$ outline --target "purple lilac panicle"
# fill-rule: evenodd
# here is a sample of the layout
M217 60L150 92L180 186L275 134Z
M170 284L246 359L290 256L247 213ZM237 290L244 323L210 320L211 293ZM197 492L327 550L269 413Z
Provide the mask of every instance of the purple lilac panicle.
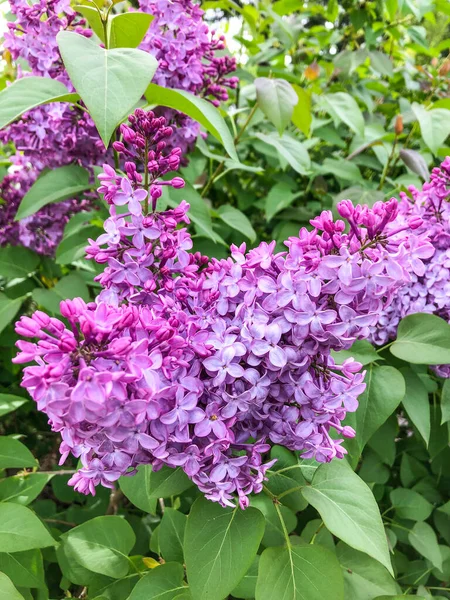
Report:
M434 252L421 258L425 260L416 265L413 261L410 282L398 290L392 303L384 308L376 325L372 328L371 339L375 344L381 345L395 337L400 320L407 315L419 312L432 313L450 322L450 157L447 157L438 168L433 169L430 180L419 190L412 186L409 188L410 196L405 193L400 193L399 213L396 219L389 226L389 230L393 230L416 218L422 222L417 232L428 235L434 248ZM438 375L446 378L450 377L450 364L434 367ZM420 256L420 249L412 247L411 252Z
M130 159L126 164L126 177L105 166L100 190L110 206L110 217L105 223L105 233L89 244L88 257L107 266L98 279L103 289L95 302L87 304L80 299L61 303L61 311L70 326L39 311L17 322L17 333L38 341L19 341L18 363L36 362L24 370L23 385L48 416L53 429L62 433L61 462L70 454L81 458L83 466L70 482L81 492L93 494L98 483L111 488L121 475L134 473L138 465L181 467L207 497L224 505L233 505L237 495L241 507L247 507L249 494L261 492L266 472L273 463L265 458L272 442L323 462L344 456L343 438L334 439L331 430L344 437L353 437L353 429L342 424L347 412L355 411L365 386L361 365L350 358L338 367L329 352L349 347L357 339L366 338L379 313L397 288L409 280L412 244L417 251L416 269L432 249L425 236L411 233L421 220L415 219L388 235L385 228L397 217L397 202L378 203L371 209L344 201L338 206L342 219L334 221L329 211L312 220L313 231L304 230L286 242L288 252L276 253L274 241L246 252L245 246L232 246L230 259L213 261L191 251L193 241L181 223L188 223L188 204L159 213L151 209L162 185L183 186L182 178L160 179L180 164L180 152L170 144L171 129L162 118L138 109L122 131L124 143L115 148L128 158L143 160L147 167L143 177Z

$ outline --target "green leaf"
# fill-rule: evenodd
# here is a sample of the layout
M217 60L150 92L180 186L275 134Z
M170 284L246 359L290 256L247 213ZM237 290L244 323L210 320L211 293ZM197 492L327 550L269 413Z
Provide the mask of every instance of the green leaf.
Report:
M433 566L440 570L443 568L442 561L442 557L437 540L436 535L431 526L424 522L417 522L408 535L408 538L411 544L416 550L420 554L431 562Z
M96 226L88 225L81 229L74 232L63 239L56 250L56 264L69 264L85 256L85 249L88 244L88 238L96 239L101 234L103 230Z
M254 80L258 105L262 111L269 120L277 129L280 137L290 121L293 114L294 108L298 101L298 97L296 93L289 82L283 79L279 79L260 77Z
M256 239L256 234L248 218L238 209L228 204L219 206L218 211L218 215L221 220L230 227L242 233L253 243Z
M331 94L327 94L317 97L317 102L320 107L331 115L334 120L336 125L342 121L354 132L362 136L364 135L364 117L355 99L350 94L343 92L339 92Z
M161 554L166 562L180 562L182 565L184 561L183 550L183 541L187 518L184 514L172 508L166 507L160 525L159 532L160 548Z
M349 350L343 350L336 352L332 351L332 355L337 365L340 365L349 358L353 358L364 366L366 365L380 360L380 356L370 342L366 340L356 340Z
M256 591L256 600L279 600L283 598L291 600L323 600L328 597L334 600L344 600L344 592L343 577L337 560L334 554L327 549L320 546L308 545L306 546L293 546L286 548L268 548L261 554Z
M345 591L345 598L356 600L368 600L379 594L395 594L401 591L399 586L386 568L377 561L363 553L356 550L341 542L336 547L337 556L343 571Z
M74 86L86 105L94 121L106 148L116 127L133 109L144 93L156 70L158 64L155 58L148 53L134 48L118 48L110 50L106 50L97 45L94 41L74 32L60 31L57 36L57 41L65 67Z
M450 133L450 110L443 108L439 108L428 110L422 105L414 102L411 107L414 114L419 122L421 131L422 138L430 150L435 154L444 143Z
M127 12L115 15L111 20L109 41L110 40L110 48L135 48L139 46L144 38L150 25L154 18L151 14L139 12Z
M127 600L177 600L182 598L187 600L188 596L182 594L188 592L188 588L183 583L184 572L182 565L175 563L167 563L154 569L147 575L141 579L133 589Z
M2 552L11 553L18 552L55 545L56 543L37 516L28 508L19 504L2 502L0 505L0 546Z
M450 546L450 500L442 506L441 506L434 511L433 517L435 525L437 530L440 534L446 541Z
M261 556L257 555L254 560L252 564L244 577L240 582L237 587L233 589L231 595L235 598L243 599L243 600L255 597L259 563L260 557Z
M267 488L276 496L284 494L280 500L282 504L290 508L295 512L306 509L307 503L299 489L307 483L302 473L300 464L296 456L284 447L278 446L274 446L271 450L271 459L277 459L277 461L268 473L268 480L266 483ZM285 493L292 489L292 493Z
M76 102L80 97L76 94L71 94L63 83L54 79L30 76L18 79L0 92L0 129L2 129L14 121L24 113L40 105L52 102Z
M45 486L52 477L52 475L37 473L12 476L0 481L0 501L5 502L15 502L24 505L28 505L41 493Z
M8 576L0 572L0 600L24 600L24 598L19 592L14 585Z
M351 451L352 459L356 461L371 437L388 418L393 412L405 395L405 384L402 374L392 366L378 366L371 363L368 367L365 380L367 389L358 398L359 406L355 413L348 413L345 423L353 427L356 432L356 437L346 441L346 447Z
M89 181L89 174L87 170L77 165L67 165L47 172L40 176L24 196L21 202L14 220L16 221L32 215L45 206L51 203L58 202L75 196L78 194L91 188Z
M156 500L161 497L163 498L178 495L193 485L181 468L172 469L168 467L163 467L160 471L153 472L150 465L140 465L137 470L137 474L132 476L124 476L119 479L119 484L122 491L129 500L136 506L145 512L154 513L156 508Z
M431 426L430 417L430 408L428 392L421 380L410 368L402 368L401 372L405 380L406 386L406 391L402 403L411 421L415 426L424 440L426 445L428 446L430 435Z
M309 155L304 145L298 140L286 134L281 138L275 134L269 135L258 133L254 136L266 144L267 144L275 148L278 152L297 173L304 175L309 173L311 164Z
M128 555L135 543L136 539L132 528L122 517L114 516L101 516L90 520L71 530L63 536L64 542L68 547L77 562L88 570L114 578L119 579L127 575L129 568L129 562Z
M73 8L87 19L90 27L104 44L104 31L102 22L101 18L97 9L92 6L79 4L76 4ZM89 0L86 1L89 2Z
M273 501L263 493L251 498L251 505L260 511L264 516L266 521L264 533L261 544L267 547L274 546L279 546L283 545L285 540L283 527L279 517L278 512L275 508ZM279 507L287 531L290 533L297 527L297 519L294 513L284 505Z
M415 364L424 364L433 365L446 364L450 363L450 325L438 316L422 313L417 313L405 317L399 324L396 341L389 349L397 358Z
M401 159L407 167L420 176L424 181L429 181L430 175L427 163L423 156L419 152L402 148L399 153Z
M0 272L3 277L10 278L24 278L34 271L39 263L39 256L30 250L21 246L13 247L0 248Z
M53 288L49 289L36 288L33 293L33 297L36 302L47 310L59 315L61 301L68 299L72 299L76 297L81 297L84 301L89 301L90 297L89 291L83 279L77 273L72 273L59 280Z
M393 65L391 60L389 56L379 51L369 51L368 54L371 64L372 68L382 75L384 75L388 77L392 77L393 73Z
M189 116L198 122L222 144L230 157L236 161L239 161L231 134L226 124L219 111L209 102L184 90L164 88L155 84L150 84L145 91L145 96L149 103L163 106L175 109Z
M184 543L184 553L189 584L193 597L197 599L222 600L234 589L247 572L255 557L264 532L264 516L252 506L244 511L239 508L224 508L203 498L198 498L192 506L187 522Z
M19 441L13 438L4 436L0 436L0 469L9 468L15 468L36 467L38 463L26 446Z
M330 463L322 464L315 473L311 485L301 491L310 504L318 510L327 528L335 535L350 546L371 556L383 564L392 575L392 567L390 561L388 547L381 518L377 504L370 489L351 469L344 461L335 460Z
M445 423L450 421L450 379L446 379L443 384L441 396L441 411L442 415L441 420L441 424Z
M265 209L267 222L269 221L278 213L290 205L298 195L292 192L292 185L284 181L280 181L271 188L265 200Z
M22 298L12 299L0 292L0 333L4 330L14 318L18 312L22 304ZM1 407L0 410L0 416L7 413L1 413ZM7 409L6 412L10 412Z
M415 491L404 488L396 488L389 493L393 508L394 507L399 518L403 519L407 519L415 521L424 521L430 516L433 510L433 506L428 501Z
M6 574L16 586L35 588L40 588L45 587L45 580L42 556L40 550L37 549L20 552L16 552L12 554L0 552L0 571Z
M356 182L363 181L360 170L356 164L342 158L336 159L326 158L318 169L319 173L326 174L331 173L337 178L342 180Z
M0 394L0 417L5 415L16 410L21 406L28 401L28 399L17 396L9 394ZM0 315L1 313L1 294L0 296Z
M309 137L312 120L311 103L311 97L309 93L295 84L291 84L297 95L298 101L294 108L291 120L298 129L307 137Z

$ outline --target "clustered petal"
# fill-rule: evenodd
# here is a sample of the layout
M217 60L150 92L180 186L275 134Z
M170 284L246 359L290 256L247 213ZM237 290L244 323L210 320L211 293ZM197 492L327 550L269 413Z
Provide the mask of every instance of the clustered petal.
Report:
M248 506L248 495L261 491L266 472L274 463L266 458L271 444L279 444L322 462L344 457L343 438L355 436L352 428L343 424L346 414L357 409L359 395L365 390L363 366L351 359L337 366L330 351L349 348L355 340L367 337L396 290L410 280L411 261L428 256L432 248L425 234L416 234L408 227L386 232L398 213L398 202L377 203L371 208L344 201L337 206L343 221L326 211L311 221L312 231L303 228L286 242L287 252L275 252L275 243L263 243L247 252L245 245L232 246L229 259L212 260L191 251L192 239L181 223L189 223L187 203L161 213L153 210L162 185L182 186L182 178L166 176L180 165L181 152L169 142L172 131L163 118L138 109L122 129L124 142L115 148L128 158L124 177L106 164L100 190L111 209L105 225L105 232L87 248L87 256L106 267L97 279L103 289L95 301L87 304L80 299L64 301L60 309L70 326L39 311L18 321L16 332L37 341L19 341L16 363L36 362L24 369L23 384L61 436L62 463L69 454L80 458L83 466L70 481L81 493L94 493L98 483L111 488L121 475L133 475L139 465L181 467L207 497L224 505ZM134 161L145 161L144 177Z
M434 314L450 322L450 172L450 157L447 157L439 168L433 169L430 180L419 190L413 186L409 187L410 196L401 192L398 217L387 227L390 232L414 225L417 234L428 235L432 244L432 248L425 248L416 243L416 237L412 238L407 247L411 262L411 275L410 282L399 289L394 299L381 313L376 326L372 328L371 341L378 345L384 344L391 339L395 338L399 322L403 317L418 312ZM446 378L450 377L450 365L443 365L435 368L438 375Z

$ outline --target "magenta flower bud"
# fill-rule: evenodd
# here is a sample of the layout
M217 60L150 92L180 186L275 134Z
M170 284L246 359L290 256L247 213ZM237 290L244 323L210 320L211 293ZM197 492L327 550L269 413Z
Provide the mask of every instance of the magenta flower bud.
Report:
M409 227L413 230L417 229L423 225L424 221L421 217L417 216L414 216L409 219L408 218L408 223Z
M341 200L337 205L337 209L340 215L344 218L348 218L352 216L355 210L353 204L350 200Z
M179 189L184 187L185 186L185 182L183 178L179 177L175 177L171 180L171 184L175 189Z

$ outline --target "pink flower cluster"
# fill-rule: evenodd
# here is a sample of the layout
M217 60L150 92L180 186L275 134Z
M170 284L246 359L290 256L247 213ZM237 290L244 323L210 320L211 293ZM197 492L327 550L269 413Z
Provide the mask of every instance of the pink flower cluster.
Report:
M418 219L422 223L417 232L429 236L434 249L427 255L422 255L423 261L411 263L412 268L410 282L399 289L393 301L383 309L377 324L372 329L371 339L376 344L381 345L391 339L395 338L398 325L401 319L407 315L419 312L432 313L450 322L450 157L447 157L439 168L433 169L430 181L419 190L412 186L409 190L411 196L401 192L398 217L388 226L388 231L401 227L413 219ZM450 377L450 365L444 365L436 368L437 373L443 377Z
M312 221L313 231L304 230L286 242L287 252L275 253L275 242L262 244L247 252L245 246L232 246L230 259L210 260L191 251L192 241L182 222L188 223L186 202L162 213L151 210L163 185L183 186L181 177L166 178L169 171L178 167L181 153L170 144L171 129L162 118L138 109L122 132L125 143L117 148L128 157L138 157L145 162L144 175L139 174L136 163L127 160L125 177L105 165L100 191L111 206L104 233L87 248L88 256L106 267L98 279L103 289L93 304L77 299L61 303L61 311L69 326L38 311L31 317L22 317L15 328L19 334L38 341L19 341L18 363L36 362L25 368L23 384L62 437L62 462L70 452L84 464L71 481L78 491L94 493L96 484L111 486L122 475L132 475L138 465L181 467L207 498L231 506L237 497L242 508L248 506L248 494L261 492L266 471L274 464L265 458L272 442L323 462L343 457L346 450L330 431L352 438L354 429L341 425L348 411L355 411L365 386L360 364L349 358L340 367L332 360L331 351L350 347L355 340L367 337L379 314L397 289L409 281L412 262L418 268L432 250L426 236L413 233L422 222L415 217L388 235L387 228L397 218L398 202L378 203L371 209L344 201L339 204L340 220L326 211Z

